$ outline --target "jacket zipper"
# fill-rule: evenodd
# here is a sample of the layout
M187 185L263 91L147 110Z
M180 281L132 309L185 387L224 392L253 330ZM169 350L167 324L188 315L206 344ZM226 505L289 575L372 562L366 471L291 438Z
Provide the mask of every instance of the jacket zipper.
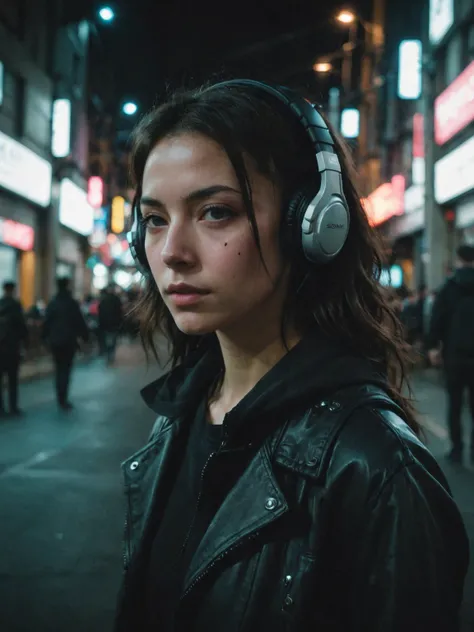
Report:
M230 547L208 565L204 570L192 583L180 598L181 603L195 587L211 570L214 566L222 561L226 556L237 548L256 538L260 532L256 531ZM214 457L217 452L225 448L227 437L226 432L218 451L212 453L208 458L201 473L201 487L196 506L195 514L192 523L190 530L188 532L182 551L183 554L190 537L195 521L202 493L202 484L205 472L211 459Z
M129 527L128 520L128 516L125 517L124 534L123 559L125 573L128 569L130 554L130 546L128 529Z
M196 518L202 495L203 483L205 473L210 462L216 453L217 452L212 452L208 457L204 466L201 472L201 477L200 489L192 521L187 533L186 537L181 550L181 558L184 554L187 546L189 542L190 537L196 521ZM225 439L221 444L220 449L225 445Z
M228 554L232 552L239 547L249 542L254 539L258 536L260 532L256 531L238 542L230 547L208 565L205 569L192 583L181 597L179 601L183 601L187 596L195 587L211 570L214 566L222 561Z

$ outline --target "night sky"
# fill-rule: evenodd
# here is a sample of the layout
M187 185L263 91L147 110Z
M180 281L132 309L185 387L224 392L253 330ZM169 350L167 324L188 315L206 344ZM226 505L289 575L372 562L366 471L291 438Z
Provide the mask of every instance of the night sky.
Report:
M169 0L165 2L154 0L116 0L113 5L117 12L117 20L111 25L98 27L99 36L92 41L92 85L112 101L130 98L138 100L142 109L147 109L166 94L166 90L185 85L191 87L213 78L247 77L284 83L303 90L321 101L327 91L327 79L317 79L311 71L313 61L324 54L340 49L347 35L343 28L332 20L338 10L349 5L332 0L238 0L219 2L215 0ZM77 0L69 10L92 17L99 4L90 0ZM370 19L371 0L358 0L350 5L358 10L366 19Z

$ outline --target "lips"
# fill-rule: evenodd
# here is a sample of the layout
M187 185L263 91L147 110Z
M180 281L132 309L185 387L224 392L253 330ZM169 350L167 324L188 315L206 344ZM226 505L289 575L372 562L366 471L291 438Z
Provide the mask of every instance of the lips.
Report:
M192 295L196 295L196 294L200 295L209 293L208 291L194 286L182 283L169 285L166 291L167 294Z

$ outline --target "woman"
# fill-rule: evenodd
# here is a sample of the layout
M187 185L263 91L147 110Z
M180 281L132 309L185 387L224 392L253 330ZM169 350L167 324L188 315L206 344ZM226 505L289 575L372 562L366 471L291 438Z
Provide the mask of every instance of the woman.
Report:
M456 629L469 548L463 524L442 472L424 445L409 401L402 395L403 355L401 332L378 283L381 265L377 244L355 190L341 146L335 142L318 110L295 94L250 81L236 81L177 96L145 117L136 131L131 165L136 183L135 220L130 238L132 251L147 277L147 288L138 309L144 341L152 351L155 332L164 331L169 339L173 370L143 391L143 397L159 416L147 445L124 463L128 511L125 536L125 575L117 611L116 630L247 632L254 630L376 632Z

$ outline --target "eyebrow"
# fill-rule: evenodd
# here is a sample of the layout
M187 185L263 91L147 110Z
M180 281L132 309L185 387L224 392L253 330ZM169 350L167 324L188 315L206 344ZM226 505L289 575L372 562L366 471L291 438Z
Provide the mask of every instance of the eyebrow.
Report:
M191 202L202 201L222 192L231 192L240 195L240 191L228 186L222 185L215 185L194 191L189 194L184 198L186 202ZM142 196L139 204L155 208L163 208L166 204L155 198L146 196Z

